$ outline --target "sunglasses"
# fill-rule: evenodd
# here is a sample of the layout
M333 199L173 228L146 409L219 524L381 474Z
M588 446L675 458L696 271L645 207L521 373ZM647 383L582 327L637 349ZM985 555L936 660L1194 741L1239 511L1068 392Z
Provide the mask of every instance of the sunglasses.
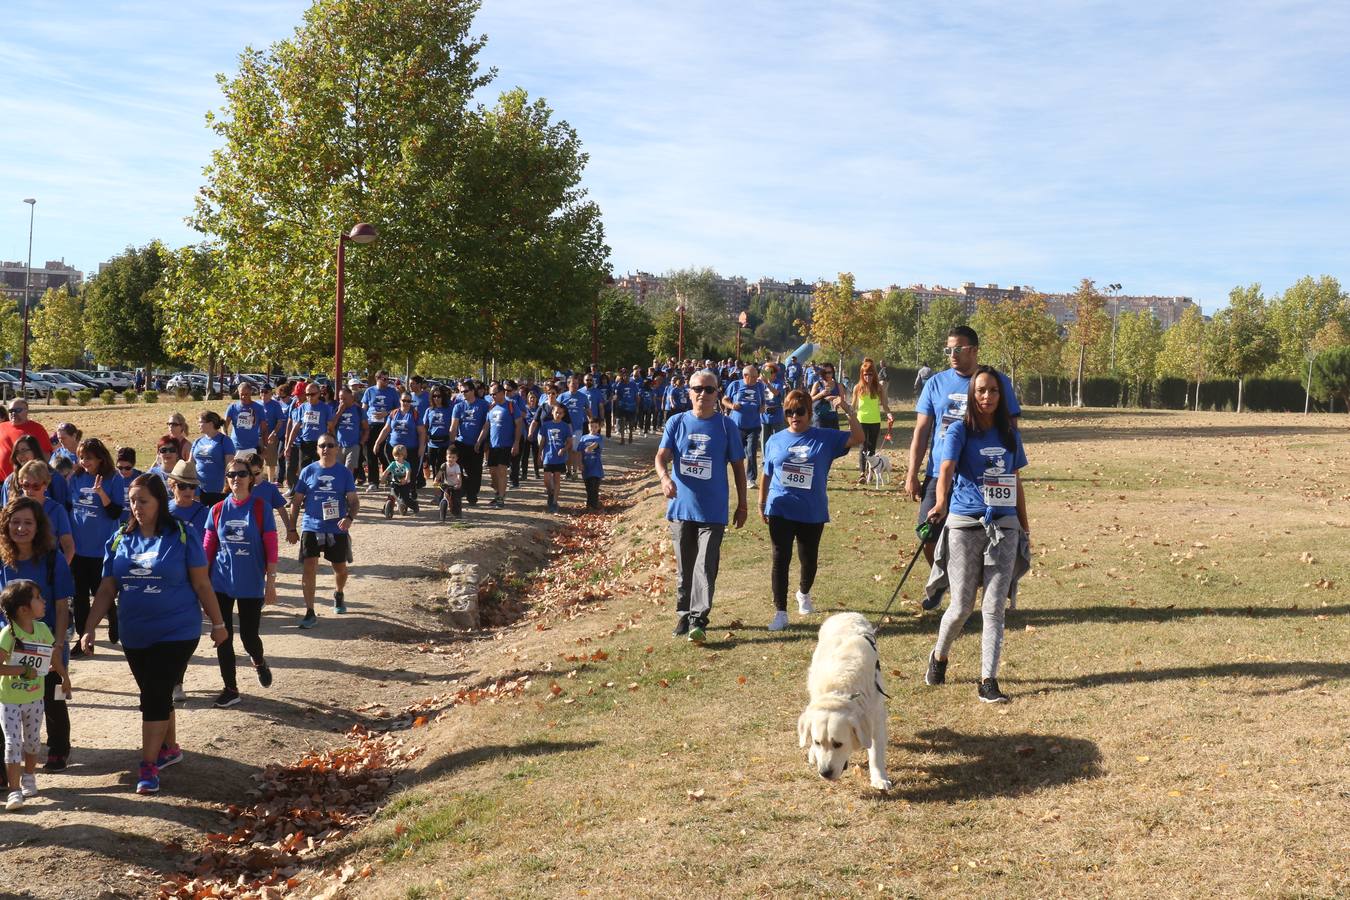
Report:
M27 482L23 482L18 486L25 491L35 491L46 487L45 484Z
M231 471L226 474L226 477L230 479L237 479L250 477L251 473L246 471Z
M701 395L707 393L715 393L717 390L716 386L700 385L698 386L690 386L688 390L692 393Z
M411 404L413 399L409 398L401 398L399 403L406 404Z
M120 471L132 471L134 468L134 466L130 464L119 464L115 467Z
M974 349L972 346L959 346L955 347L943 347L943 355L947 357L951 357L959 353L967 350Z
M178 455L179 451L176 447L168 446L159 448L158 453L161 455Z
M333 443L322 443L317 445L319 450L333 450L337 449L337 445Z
M794 407L790 408L785 408L784 412L786 416L796 417L799 416L806 416L809 414L809 410L804 407Z
M173 489L177 491L194 491L196 486L191 484L174 482L172 485Z

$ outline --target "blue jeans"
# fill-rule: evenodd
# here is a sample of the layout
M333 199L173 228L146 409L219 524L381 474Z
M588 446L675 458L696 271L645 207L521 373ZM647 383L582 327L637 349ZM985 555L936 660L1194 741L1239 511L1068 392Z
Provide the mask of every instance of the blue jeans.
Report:
M756 427L749 429L741 429L741 436L745 455L747 479L752 480L757 477L757 461L759 445L760 427Z

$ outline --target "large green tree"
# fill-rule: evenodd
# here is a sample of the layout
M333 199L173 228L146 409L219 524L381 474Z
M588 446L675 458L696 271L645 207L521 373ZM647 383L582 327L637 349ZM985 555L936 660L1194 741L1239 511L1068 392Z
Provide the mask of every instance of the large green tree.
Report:
M1267 316L1269 327L1278 345L1275 358L1270 366L1270 373L1278 377L1302 379L1305 375L1310 346L1318 331L1334 320L1344 326L1350 324L1350 299L1335 278L1325 275L1317 279L1307 276L1301 278L1268 304Z
M85 349L82 305L80 296L69 292L65 285L45 291L40 306L30 312L30 364L36 367L48 366L65 368L77 366L81 363Z
M644 360L649 354L649 341L656 332L648 311L638 304L629 292L608 288L600 292L597 309L599 356L600 366L605 370L629 367ZM585 361L591 361L589 351Z
M1130 389L1130 402L1139 406L1144 385L1152 382L1156 375L1157 360L1162 348L1162 330L1158 321L1149 310L1121 312L1117 321L1116 353L1117 372L1124 378Z
M1311 393L1319 399L1333 401L1338 398L1350 413L1350 347L1343 346L1317 354L1312 363Z
M811 322L803 324L801 332L807 339L841 358L846 355L870 350L877 341L880 333L880 299L872 291L854 296L854 276L850 273L840 273L838 281L831 283L823 282L817 286L813 297Z
M1069 299L1069 303L1075 314L1075 320L1069 329L1068 343L1072 345L1077 358L1075 374L1076 386L1075 406L1083 407L1083 381L1089 371L1088 362L1089 351L1103 340L1103 335L1109 335L1110 319L1104 312L1105 298L1096 288L1093 280L1084 278Z
M718 275L713 269L692 267L668 272L664 275L660 288L649 296L647 303L658 332L658 340L664 344L668 323L677 323L679 317L675 311L682 302L685 308L685 356L694 356L700 346L708 346L718 355L730 353L735 343L736 322L728 310L725 296L717 288ZM669 355L676 353L673 343ZM698 342L691 336L698 335Z
M894 364L906 363L918 355L919 350L915 340L919 325L919 302L912 292L892 288L883 296L879 313L882 332L882 355Z
M1206 343L1212 368L1219 374L1239 380L1237 410L1241 413L1245 380L1259 374L1274 360L1278 351L1278 340L1269 328L1266 302L1259 283L1245 287L1235 287L1230 291L1229 305L1214 316L1209 328L1209 339Z
M1029 360L1043 358L1059 341L1058 328L1042 297L1034 292L1024 295L1020 300L997 303L980 301L970 323L980 337L982 361L1006 369L1015 389L1018 383L1018 372Z
M1158 377L1174 377L1195 383L1194 408L1199 411L1199 387L1207 376L1206 324L1199 306L1189 306L1182 314L1179 320L1163 333L1161 347L1155 365Z
M163 245L156 241L139 248L130 247L107 263L88 283L83 292L86 344L98 361L107 364L132 363L147 367L168 361L163 341L163 321L157 301L168 254Z

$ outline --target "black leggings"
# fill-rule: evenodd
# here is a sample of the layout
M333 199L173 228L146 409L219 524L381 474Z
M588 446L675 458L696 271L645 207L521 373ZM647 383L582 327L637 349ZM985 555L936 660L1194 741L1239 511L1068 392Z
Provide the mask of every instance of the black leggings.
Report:
M476 503L481 489L483 470L483 456L467 443L457 441L455 445L462 472L462 486L465 499L472 504Z
M866 471L866 457L876 452L880 434L881 423L862 423L861 427L864 434L864 441L859 453L859 466L861 471Z
M437 448L429 445L426 450L426 465L430 467L433 479L437 479L440 477L442 468L444 464L447 451L446 447Z
M227 632L227 639L217 646L216 650L224 687L237 691L236 670L236 658L233 641L234 633L234 610L237 603L241 643L253 662L257 664L264 662L264 650L259 632L263 598L236 598L218 591L216 595Z
M188 640L160 642L143 648L124 648L124 653L140 691L139 707L144 722L168 721L173 711L173 688L182 682L187 667L200 641L200 636Z
M77 554L72 561L71 567L74 584L73 605L73 622L78 633L83 635L91 605L91 600L99 585L102 575L102 559L98 557L82 556ZM116 643L119 635L116 600L110 607L107 615L109 640ZM58 640L64 640L64 636L58 636Z
M786 611L788 576L794 538L797 545L797 554L800 565L799 590L803 593L809 593L816 577L819 547L825 523L806 523L794 521L780 516L770 515L767 520L772 548L772 570L771 583L775 610Z
M365 445L365 460L367 468L367 482L374 487L379 486L381 474L390 461L389 446L387 442L382 445L378 453L375 450L375 445L384 424L372 423Z
M600 509L599 489L601 481L600 477L586 477L584 480L587 498L587 509L596 510Z

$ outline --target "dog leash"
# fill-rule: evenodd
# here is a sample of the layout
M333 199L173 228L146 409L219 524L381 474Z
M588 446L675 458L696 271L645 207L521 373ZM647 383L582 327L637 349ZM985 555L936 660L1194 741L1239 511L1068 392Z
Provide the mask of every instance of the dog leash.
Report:
M912 570L925 544L932 539L934 532L934 527L932 523L925 521L916 526L916 534L919 538L919 543L890 599L874 626L874 630L878 630L899 594L902 587Z

